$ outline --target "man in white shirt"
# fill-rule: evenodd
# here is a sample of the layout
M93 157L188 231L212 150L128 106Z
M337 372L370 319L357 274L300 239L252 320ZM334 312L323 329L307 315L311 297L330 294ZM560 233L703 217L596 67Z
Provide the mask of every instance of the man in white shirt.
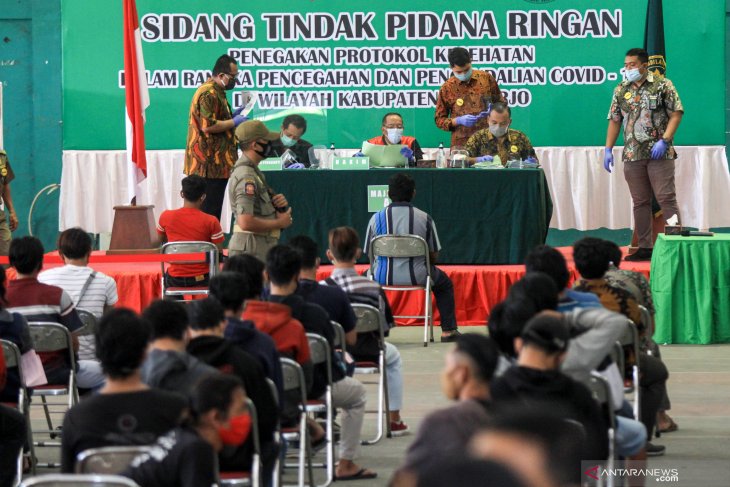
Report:
M71 297L77 309L87 310L98 318L108 309L118 302L116 281L100 272L96 271L87 265L92 249L92 242L90 237L83 229L76 227L63 231L58 240L58 252L65 262L64 266L51 269L40 273L38 280L42 283L59 286ZM85 360L96 360L94 353L94 340L93 335L79 336L79 358Z

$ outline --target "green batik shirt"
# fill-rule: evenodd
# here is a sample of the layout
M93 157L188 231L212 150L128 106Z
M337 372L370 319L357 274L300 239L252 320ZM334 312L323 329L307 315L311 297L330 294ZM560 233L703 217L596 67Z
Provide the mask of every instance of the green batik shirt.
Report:
M530 157L537 159L535 151L528 137L523 133L517 130L509 129L507 136L500 141L487 129L483 129L478 131L469 138L466 145L466 149L471 157L477 157L487 155L494 156L499 155L503 166L511 159L517 159L524 160Z
M628 81L621 82L614 90L612 101L607 118L615 122L623 122L624 140L623 161L628 162L651 159L651 150L655 142L661 139L667 127L671 113L684 111L683 106L679 96L672 82L668 78L659 77L649 73L644 82L638 88ZM676 151L670 142L664 159L677 159Z

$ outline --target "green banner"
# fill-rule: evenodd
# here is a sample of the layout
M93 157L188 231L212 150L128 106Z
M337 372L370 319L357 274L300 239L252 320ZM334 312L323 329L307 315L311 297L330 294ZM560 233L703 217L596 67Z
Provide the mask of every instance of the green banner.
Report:
M253 115L276 131L285 115L298 112L308 119L307 141L328 146L359 148L363 140L379 135L382 115L393 110L403 114L406 134L415 135L423 147L448 146L449 134L433 125L434 106L439 87L451 75L446 56L450 46L464 46L472 51L474 67L491 70L513 109L513 127L526 132L536 146L603 145L611 91L621 79L625 50L643 45L648 0L617 0L610 2L574 0L519 0L465 1L423 0L415 4L394 5L392 1L346 2L332 0L247 2L221 2L137 0L145 64L149 78L151 105L146 114L147 149L179 149L185 146L189 106L195 88L207 78L217 57L226 52L240 62L238 85L229 95L233 107L239 105L242 91L259 92ZM99 150L124 148L124 107L121 3L92 0L63 0L63 45L64 149ZM670 2L663 7L667 55L672 61L671 79L675 82L687 111L675 141L682 145L724 144L724 1L696 0L690 8L686 2Z

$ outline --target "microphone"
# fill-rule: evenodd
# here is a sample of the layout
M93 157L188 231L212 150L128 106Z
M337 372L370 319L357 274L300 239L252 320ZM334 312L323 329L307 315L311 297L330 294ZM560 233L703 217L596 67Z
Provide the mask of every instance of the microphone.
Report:
M692 231L687 230L683 230L681 233L682 236L687 237L712 237L714 236L714 232Z

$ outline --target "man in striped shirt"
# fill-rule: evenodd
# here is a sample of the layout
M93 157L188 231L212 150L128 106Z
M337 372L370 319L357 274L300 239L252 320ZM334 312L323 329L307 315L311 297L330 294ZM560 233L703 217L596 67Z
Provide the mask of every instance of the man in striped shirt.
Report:
M92 241L89 235L83 229L76 227L63 231L59 237L57 245L59 254L64 261L65 265L42 272L38 277L38 282L59 287L67 293L77 308L91 312L99 320L104 312L114 306L118 300L116 281L100 272L96 271L87 265L92 251ZM93 335L79 336L79 359L84 360L96 360Z
M430 215L413 206L411 202L416 193L414 180L406 174L400 173L390 178L388 195L392 202L389 206L373 215L369 223L365 237L364 252L368 252L371 241L378 236L387 234L394 235L415 235L423 237L429 247L432 288L441 318L441 342L453 342L460 333L457 328L455 313L454 293L452 281L446 274L434 265L441 247L435 225ZM427 274L425 258L388 258L382 257L377 260L373 278L382 285L423 285L426 281Z
M12 240L10 245L9 258L10 265L16 269L17 278L9 282L6 293L8 311L20 313L30 322L50 322L62 324L71 332L74 351L78 351L78 337L74 332L82 328L83 324L78 316L73 302L68 294L59 287L38 282L38 276L42 268L44 251L42 243L37 238L28 236ZM70 364L66 351L39 352L49 384L65 383L69 378ZM80 388L94 389L103 387L105 380L99 363L90 360L77 360L77 383Z

